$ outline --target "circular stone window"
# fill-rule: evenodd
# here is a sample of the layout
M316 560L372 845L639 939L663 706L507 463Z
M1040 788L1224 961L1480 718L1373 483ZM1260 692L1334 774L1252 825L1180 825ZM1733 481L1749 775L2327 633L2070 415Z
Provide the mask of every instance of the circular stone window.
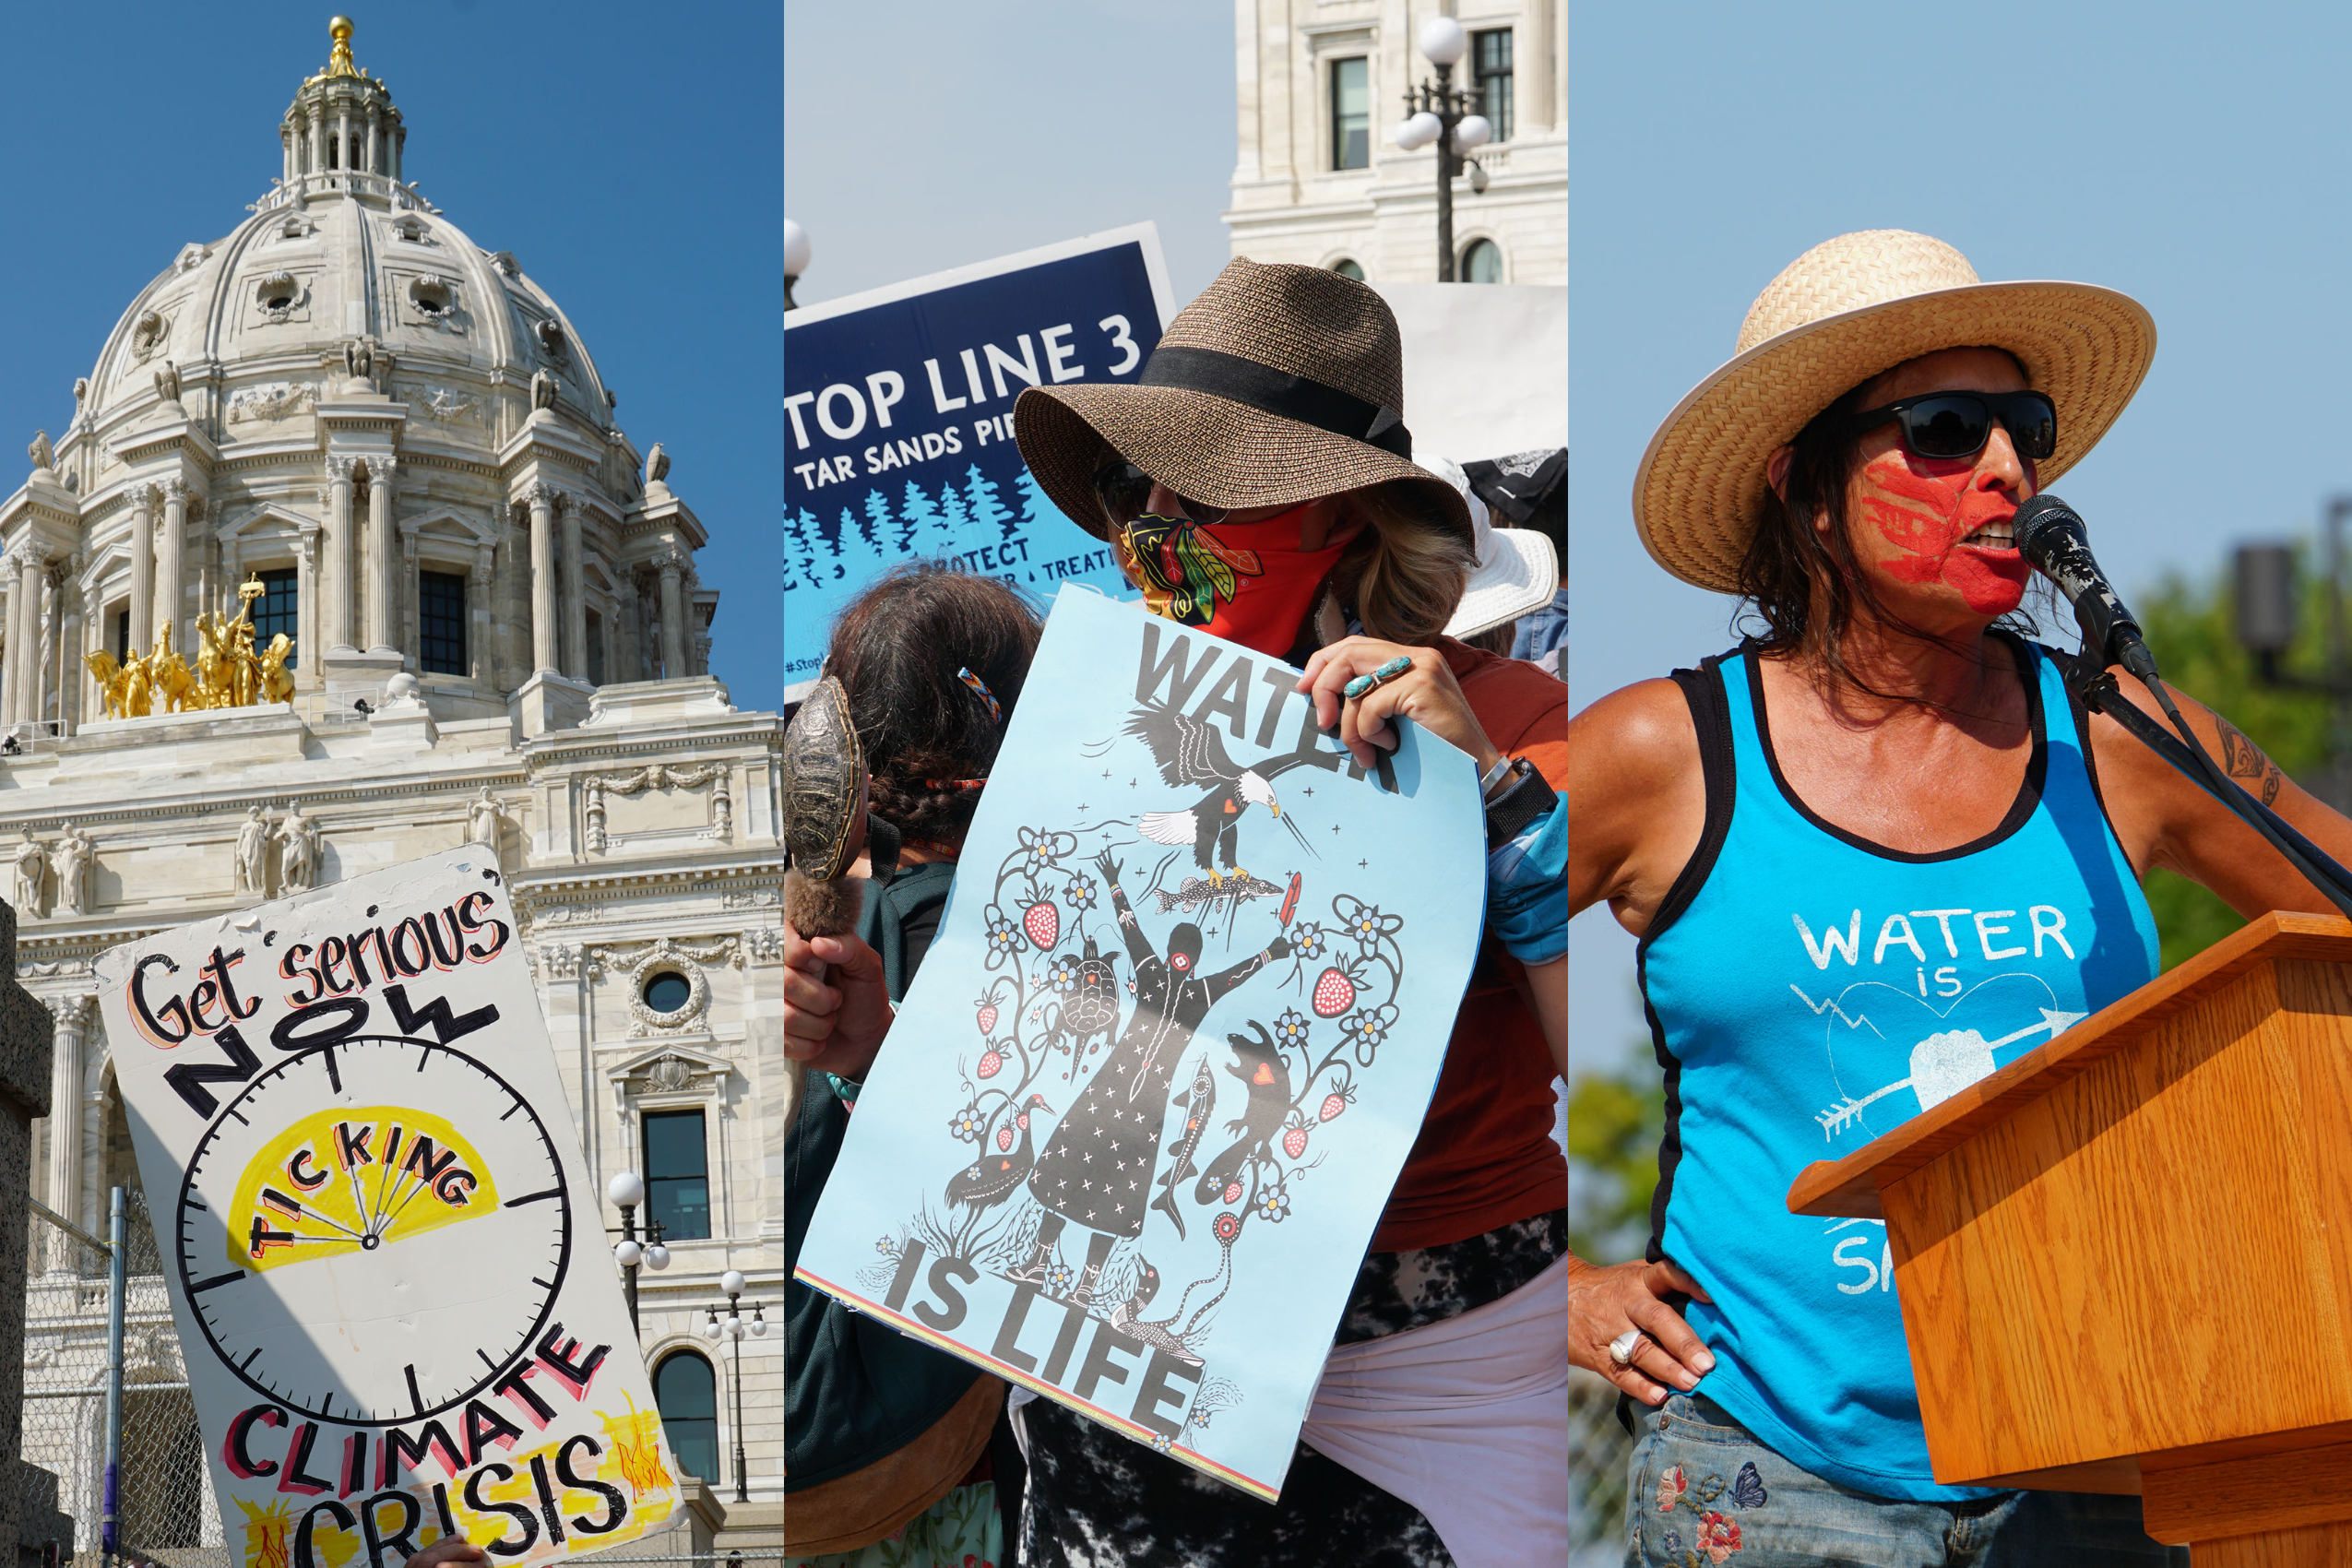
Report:
M666 1016L677 1014L688 1005L692 995L692 987L685 976L673 971L661 971L651 976L645 981L641 994L646 1004L654 1013Z
M408 291L410 298L418 310L427 315L437 317L448 314L454 306L454 294L449 285L441 279L421 278L411 281Z

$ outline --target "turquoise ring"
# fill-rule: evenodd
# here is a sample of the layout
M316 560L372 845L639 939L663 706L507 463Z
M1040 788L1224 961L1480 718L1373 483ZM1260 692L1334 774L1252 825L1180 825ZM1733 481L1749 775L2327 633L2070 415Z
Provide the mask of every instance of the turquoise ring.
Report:
M1400 655L1384 663L1369 674L1352 679L1343 688L1343 699L1357 700L1382 685L1399 677L1412 668L1411 657Z

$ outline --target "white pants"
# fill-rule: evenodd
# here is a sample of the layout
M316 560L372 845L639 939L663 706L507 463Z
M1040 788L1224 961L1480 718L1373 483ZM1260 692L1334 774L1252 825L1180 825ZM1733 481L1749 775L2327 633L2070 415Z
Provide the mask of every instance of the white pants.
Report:
M1301 1435L1306 1444L1420 1510L1461 1568L1553 1568L1570 1555L1566 1470L1569 1445L1568 1260L1563 1256L1541 1275L1504 1298L1436 1324L1332 1350Z

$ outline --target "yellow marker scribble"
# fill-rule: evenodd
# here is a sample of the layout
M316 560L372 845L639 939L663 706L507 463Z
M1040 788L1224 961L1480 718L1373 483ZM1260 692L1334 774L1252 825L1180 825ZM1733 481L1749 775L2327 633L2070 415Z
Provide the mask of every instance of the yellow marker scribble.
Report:
M244 1568L287 1568L291 1559L291 1512L289 1504L280 1502L265 1508L241 1497L234 1499L246 1515Z
M232 1265L257 1270L371 1249L497 1210L496 1182L477 1150L441 1116L410 1108L376 1106L323 1109L289 1126L253 1157L241 1175L227 1219L226 1253Z

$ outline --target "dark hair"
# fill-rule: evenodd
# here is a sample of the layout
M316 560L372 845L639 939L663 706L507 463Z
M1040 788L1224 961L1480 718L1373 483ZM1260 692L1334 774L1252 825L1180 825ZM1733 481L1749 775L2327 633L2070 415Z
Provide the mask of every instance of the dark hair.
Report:
M1039 613L1028 598L998 579L924 560L894 567L846 606L836 620L824 668L841 682L872 777L871 807L910 837L958 847L980 795L968 782L987 778L1022 687L1042 628ZM957 673L967 668L985 684L1001 708L1001 719Z
M1765 630L1749 638L1764 654L1808 654L1819 660L1832 686L1848 686L1872 696L1887 696L1857 678L1843 660L1843 643L1857 622L1869 621L1906 636L1940 643L1944 640L1907 623L1886 607L1859 564L1849 535L1846 502L1847 483L1859 465L1862 435L1851 423L1873 378L1849 389L1809 422L1794 439L1782 494L1766 489L1761 518L1741 563L1738 588L1745 602L1740 613L1761 617ZM2031 615L2011 615L1995 624L2022 636L2035 631ZM1825 517L1826 529L1814 526Z

